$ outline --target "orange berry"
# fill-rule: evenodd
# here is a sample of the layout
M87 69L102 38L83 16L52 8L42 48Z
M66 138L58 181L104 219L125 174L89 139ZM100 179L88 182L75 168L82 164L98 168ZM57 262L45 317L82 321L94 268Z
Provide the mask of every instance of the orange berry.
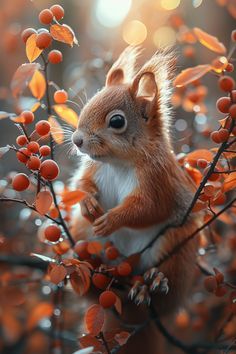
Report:
M218 286L214 292L214 294L218 297L223 297L227 292L227 287L224 285L218 285Z
M110 241L106 241L104 245L104 249L105 249L113 245L114 244Z
M229 76L221 76L218 81L218 82L220 89L226 92L229 92L233 90L235 86L235 82L234 79Z
M17 137L16 142L19 146L23 146L27 143L27 139L25 135L21 135Z
M218 285L216 280L215 276L209 276L204 279L204 285L205 289L209 292L214 292L216 289Z
M56 242L60 239L61 235L61 230L59 226L55 225L52 224L52 225L47 226L44 231L45 237L48 241L52 242Z
M229 111L229 115L230 113L231 118L236 119L236 104L234 104L230 107Z
M32 141L28 143L27 148L30 152L35 153L37 153L39 150L39 144L37 142L33 141Z
M18 150L16 154L18 161L23 162L21 163L26 163L28 160L31 154L29 150L26 148L22 148Z
M219 134L219 138L221 142L221 143L227 141L227 140L229 137L229 131L226 129L220 129Z
M25 44L26 43L28 38L33 34L35 34L38 32L33 28L28 28L24 30L23 31L21 35L22 40Z
M211 137L212 141L218 144L221 143L220 136L219 137L219 132L218 131L214 131L211 133Z
M33 112L29 111L25 111L21 113L21 117L25 118L24 119L24 122L25 124L29 124L33 122L34 120L34 116Z
M56 4L52 6L51 5L50 9L57 21L61 20L64 16L64 8L61 6L57 4Z
M231 33L231 39L234 43L236 40L236 30L233 30Z
M230 104L231 106L231 101L229 97L222 97L217 100L216 105L219 111L223 113L227 113L229 112Z
M111 260L115 260L119 255L119 252L117 248L113 246L109 246L111 247L106 248L105 253L107 258Z
M61 62L62 62L63 58L62 53L58 50L53 50L49 52L48 57L48 61L52 64L57 64Z
M100 305L104 308L108 308L113 307L116 301L116 294L113 292L109 290L102 292L101 295L99 297L99 301Z
M217 283L219 284L223 283L224 279L224 274L220 272L218 272L215 276Z
M40 159L36 156L31 156L28 160L26 166L27 164L27 167L31 170L38 170L40 167L41 163Z
M59 104L63 104L67 101L68 97L68 95L66 91L64 90L57 90L54 94L54 101Z
M39 49L43 49L47 48L51 45L52 41L52 35L51 37L50 33L44 32L42 32L38 34L36 38L36 45Z
M51 148L49 146L45 145L44 145L39 148L39 152L41 156L46 156L50 155L51 151Z
M49 10L49 9L46 9L42 10L39 14L38 18L41 23L46 25L50 24L53 20L53 15L52 11Z
M109 277L106 276L106 275L98 273L95 273L92 277L92 281L95 286L100 289L106 289L106 288L108 285L110 281Z
M50 129L51 127L49 122L45 120L43 120L39 121L35 126L35 129L37 133L41 136L47 135L50 131Z
M86 241L79 241L75 244L74 248L74 252L78 255L81 260L85 260L91 257L87 249L88 245L88 242Z
M208 164L208 161L204 159L198 159L197 162L197 166L200 168L206 168Z
M127 276L131 273L132 269L129 263L127 262L124 262L120 263L117 267L118 274L121 276Z
M233 90L231 93L232 102L235 103L236 103L236 90Z
M41 176L47 180L53 180L57 177L59 173L59 169L58 164L54 161L50 159L48 160L43 161L40 168L40 172Z
M30 182L28 176L26 174L20 173L13 177L12 184L13 189L15 189L17 191L21 191L26 190L29 186Z
M234 70L234 65L232 63L228 63L225 69L227 72L233 72Z

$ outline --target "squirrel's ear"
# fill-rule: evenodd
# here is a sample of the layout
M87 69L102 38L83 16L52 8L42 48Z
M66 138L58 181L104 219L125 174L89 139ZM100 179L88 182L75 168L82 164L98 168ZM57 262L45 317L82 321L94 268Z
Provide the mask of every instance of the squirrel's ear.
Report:
M107 75L106 82L106 86L118 85L131 82L134 76L135 72L135 66L136 60L140 53L140 48L138 47L132 46L128 46L122 53L113 65L109 71Z
M142 107L144 107L144 110L143 115L144 113L146 119L155 115L157 110L157 102L158 90L156 82L154 73L150 71L148 71L137 75L132 84L130 90L131 94L137 101L142 102Z

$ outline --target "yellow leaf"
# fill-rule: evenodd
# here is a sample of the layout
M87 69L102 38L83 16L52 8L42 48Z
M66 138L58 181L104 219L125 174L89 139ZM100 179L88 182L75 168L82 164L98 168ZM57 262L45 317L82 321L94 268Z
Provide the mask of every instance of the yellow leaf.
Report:
M63 130L59 122L52 116L51 115L48 120L51 126L51 134L54 140L57 144L62 144L64 140L64 135Z
M79 118L76 112L70 108L66 105L60 104L56 104L58 105L54 105L53 108L59 117L67 123L72 126L76 128L78 124L78 120Z
M39 49L36 45L36 40L37 34L33 34L27 39L26 46L26 54L29 61L32 62L36 60L39 57L43 50Z
M190 83L200 78L210 71L212 67L208 64L204 64L206 65L200 65L190 68L184 70L178 75L174 81L174 86L176 87L180 87L185 86Z
M40 100L44 95L46 90L46 81L44 76L38 69L34 74L29 84L29 87L34 97L35 97Z
M71 45L69 46L73 46L73 43L78 44L77 40L72 29L68 26L64 24L63 25L57 24L51 25L50 32L54 40L55 40Z
M200 43L209 49L215 52L220 54L224 54L226 53L226 49L224 45L218 40L218 38L207 33L199 28L195 28L193 29L196 36Z

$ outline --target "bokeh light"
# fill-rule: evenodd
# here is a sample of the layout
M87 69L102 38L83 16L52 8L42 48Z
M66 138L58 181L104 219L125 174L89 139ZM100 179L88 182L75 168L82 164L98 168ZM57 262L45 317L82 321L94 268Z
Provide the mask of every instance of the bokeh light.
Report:
M97 0L95 8L96 16L100 24L101 24L106 27L115 27L119 25L120 25L127 15L130 9L132 2L132 0Z
M169 46L173 45L176 41L176 34L174 30L170 27L168 26L165 26L161 27L155 31L153 37L153 41L157 48L158 47Z
M132 45L136 45L140 44L146 39L147 35L147 29L143 22L136 20L134 20L129 22L124 26L123 31L123 38L126 43Z
M161 5L163 9L168 10L172 10L177 8L180 4L180 0L161 0Z

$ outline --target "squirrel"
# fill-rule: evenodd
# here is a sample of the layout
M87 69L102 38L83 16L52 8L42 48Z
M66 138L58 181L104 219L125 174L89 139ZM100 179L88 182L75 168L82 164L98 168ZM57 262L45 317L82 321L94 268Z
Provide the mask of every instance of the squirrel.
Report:
M139 47L127 47L108 72L104 88L93 96L82 109L77 130L73 133L72 140L81 156L80 166L73 177L72 185L86 192L86 198L80 202L80 209L74 217L73 233L81 239L94 235L100 237L108 237L124 257L137 253L141 253L138 270L148 275L162 280L162 291L153 295L152 302L156 305L159 314L167 314L181 305L191 286L194 270L197 246L197 240L191 240L182 247L179 252L172 256L156 270L155 266L158 261L198 227L199 217L195 214L191 214L183 226L169 229L142 253L142 251L155 237L165 225L180 223L189 207L195 190L189 178L181 168L173 151L170 132L171 116L170 102L171 92L171 75L173 59L171 52L163 50L157 53L138 70L136 70L136 61L140 53ZM144 300L144 289L133 289L132 295L138 304ZM152 284L149 289L157 287Z

